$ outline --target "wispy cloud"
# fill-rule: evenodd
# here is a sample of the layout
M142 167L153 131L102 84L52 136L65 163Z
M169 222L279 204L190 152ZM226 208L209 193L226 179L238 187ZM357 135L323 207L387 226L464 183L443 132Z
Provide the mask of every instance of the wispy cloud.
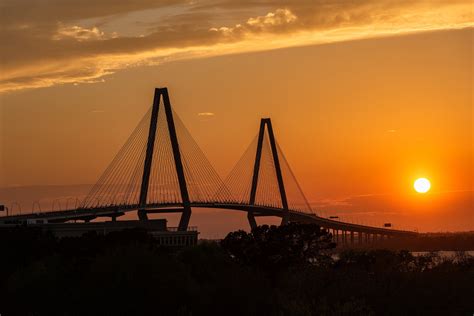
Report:
M215 113L211 112L200 112L197 114L201 121L206 121L213 120L215 116Z
M64 26L60 24L56 33L52 38L54 40L61 40L69 38L73 39L80 42L84 41L99 40L105 40L110 38L114 38L118 37L117 33L113 33L109 35L106 34L97 27L87 28L75 25L71 26Z
M3 44L0 53L2 68L0 75L0 92L31 88L45 87L64 83L93 82L118 70L139 65L154 65L173 60L271 49L413 33L418 32L473 27L472 1L458 0L429 2L420 0L416 1L392 0L330 1L316 0L286 1L209 1L196 2L172 0L158 1L147 0L106 2L90 0L69 1L65 0L53 0L39 4L34 0L4 0L0 6L0 40ZM142 23L144 17L153 22Z
M276 9L275 12L270 12L265 15L261 16L253 17L249 18L244 24L237 24L232 27L228 27L224 26L217 28L216 27L210 28L210 31L219 32L226 36L232 36L255 32L271 32L279 27L288 25L297 22L297 16L292 13L289 9Z
M198 116L205 117L211 117L215 116L215 113L211 112L202 112L198 113Z

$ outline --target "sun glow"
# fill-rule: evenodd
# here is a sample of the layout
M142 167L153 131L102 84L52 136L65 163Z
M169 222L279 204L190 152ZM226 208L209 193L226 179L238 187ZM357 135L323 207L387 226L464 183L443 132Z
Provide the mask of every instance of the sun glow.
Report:
M428 179L424 178L418 178L414 183L414 188L416 192L421 193L425 193L429 191L431 186L430 182Z

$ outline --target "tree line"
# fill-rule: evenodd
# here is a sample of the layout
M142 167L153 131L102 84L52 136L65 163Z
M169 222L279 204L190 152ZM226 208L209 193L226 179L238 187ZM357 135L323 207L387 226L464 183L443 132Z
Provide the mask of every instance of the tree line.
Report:
M196 246L181 248L167 248L159 246L154 238L140 230L130 230L103 235L88 233L80 237L57 239L50 233L24 227L0 231L0 248L2 254L0 264L0 314L5 315L464 315L471 315L474 311L474 258L462 252L451 258L443 258L434 253L424 256L413 256L410 252L376 249L335 251L335 246L328 232L315 225L290 224L282 227L261 225L249 233L242 231L231 232L221 242L203 242Z

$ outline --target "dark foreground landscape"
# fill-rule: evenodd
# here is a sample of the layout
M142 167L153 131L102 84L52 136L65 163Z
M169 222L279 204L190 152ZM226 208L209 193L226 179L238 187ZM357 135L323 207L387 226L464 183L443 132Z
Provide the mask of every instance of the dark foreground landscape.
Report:
M329 234L313 225L291 225L279 227L259 226L251 235L241 231L230 233L222 242L203 242L197 246L175 249L159 247L153 238L142 231L132 230L109 234L105 236L90 233L78 238L57 239L49 234L26 228L18 228L0 232L1 261L0 314L5 315L472 315L474 311L474 258L462 252L447 258L434 253L424 256L413 256L410 252L401 250L335 250Z

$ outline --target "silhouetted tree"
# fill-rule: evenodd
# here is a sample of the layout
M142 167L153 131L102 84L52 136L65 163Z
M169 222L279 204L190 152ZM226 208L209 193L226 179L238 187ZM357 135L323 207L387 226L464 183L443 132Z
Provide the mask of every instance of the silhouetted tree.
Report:
M270 271L294 266L309 265L320 265L327 264L329 261L327 250L334 248L335 244L331 241L331 234L327 231L314 224L303 224L289 223L291 224L280 226L267 226L269 225L258 226L249 233L241 230L235 232L229 233L221 243L222 247L229 252L234 259L243 264L258 267Z

